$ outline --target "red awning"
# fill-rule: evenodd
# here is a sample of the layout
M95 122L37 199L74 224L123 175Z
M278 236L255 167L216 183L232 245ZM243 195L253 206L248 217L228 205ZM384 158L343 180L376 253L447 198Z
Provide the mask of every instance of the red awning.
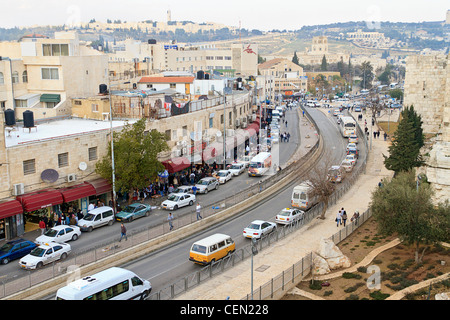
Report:
M259 132L259 122L254 122L251 124L246 128L243 130L249 131L250 136L254 134Z
M23 213L23 208L20 202L16 200L12 200L6 202L0 203L0 219L2 219L19 214Z
M173 173L178 172L189 167L192 163L185 157L177 157L161 162L169 173Z
M69 187L61 189L60 190L61 193L65 202L69 202L82 198L91 196L96 195L96 190L93 185L87 182L84 182L84 183Z
M21 195L16 197L16 198L22 205L25 212L28 212L55 205L62 204L64 201L61 192L57 190L41 190L36 192L28 194Z
M101 178L95 180L87 182L93 186L95 190L95 193L92 195L99 195L107 193L112 191L112 187L111 183L108 180Z

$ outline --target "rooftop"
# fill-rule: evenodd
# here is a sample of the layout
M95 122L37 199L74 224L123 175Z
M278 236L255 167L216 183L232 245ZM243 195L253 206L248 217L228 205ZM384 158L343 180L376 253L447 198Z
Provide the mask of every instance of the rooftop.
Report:
M92 133L92 132L110 129L110 122L106 121L82 119L65 119L63 120L58 120L45 122L37 124L32 128L26 128L20 123L13 127L5 127L4 136L5 134L5 143L6 147L11 147L56 139L61 139L76 135ZM117 121L113 120L112 125L114 129L123 127L127 121ZM132 120L129 122L133 122L136 120Z

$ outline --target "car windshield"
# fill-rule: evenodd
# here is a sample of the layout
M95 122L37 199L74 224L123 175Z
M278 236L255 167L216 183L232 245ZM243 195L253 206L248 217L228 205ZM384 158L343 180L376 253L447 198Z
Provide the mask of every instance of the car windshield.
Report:
M95 215L88 213L82 218L87 221L92 221L94 219Z
M259 230L260 229L260 225L258 224L253 223L248 226L246 227L249 229Z
M48 231L43 234L46 236L51 237L55 237L57 235L58 231L58 230L53 229L49 229Z
M263 167L261 165L261 163L255 162L251 162L249 166L252 168L259 168Z
M42 257L46 251L47 250L39 247L38 247L34 249L30 252L30 255L38 257Z
M179 197L180 196L171 195L173 196L168 197L168 200L172 201L176 201L174 202L178 201Z
M229 173L226 172L219 172L218 175L222 177L228 176L226 175Z
M277 215L284 216L289 216L290 215L290 211L287 211L283 210Z
M123 210L123 211L128 212L134 212L136 208L133 206L126 206Z
M232 165L231 168L232 169L240 169L240 166L236 165Z
M208 181L206 180L200 180L198 184L203 185L208 185Z

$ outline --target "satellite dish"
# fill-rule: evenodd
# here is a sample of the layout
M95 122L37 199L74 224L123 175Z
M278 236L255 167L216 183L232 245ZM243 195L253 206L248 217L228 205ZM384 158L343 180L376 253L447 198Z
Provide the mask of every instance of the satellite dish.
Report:
M87 169L87 164L84 162L80 162L79 165L79 169L83 171Z
M216 133L216 137L221 137L222 135L221 131L217 131Z
M57 171L53 169L45 169L41 174L41 178L44 182L51 183L56 182L59 177L59 175Z

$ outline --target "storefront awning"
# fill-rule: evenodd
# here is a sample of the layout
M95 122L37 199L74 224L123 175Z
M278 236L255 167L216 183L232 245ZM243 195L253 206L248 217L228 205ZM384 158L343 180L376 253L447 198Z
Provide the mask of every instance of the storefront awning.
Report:
M64 201L61 192L57 190L40 190L40 191L28 194L21 195L16 197L16 198L22 205L25 212L29 212L40 209L55 205L62 204Z
M189 167L191 164L190 160L185 157L177 157L161 162L169 173L173 173L178 172Z
M102 178L97 179L92 181L87 182L90 184L94 187L95 191L95 194L92 195L99 195L107 193L112 191L112 187L111 183L107 180Z
M61 97L60 94L42 94L40 97L40 101L43 102L54 102L59 103L61 101Z
M84 183L73 186L66 188L60 189L61 194L62 194L65 203L69 202L83 198L95 195L97 194L97 192L93 185L89 183L85 182Z
M6 202L0 203L0 219L2 219L13 216L17 214L19 214L23 213L23 208L20 202L16 200L12 200Z

